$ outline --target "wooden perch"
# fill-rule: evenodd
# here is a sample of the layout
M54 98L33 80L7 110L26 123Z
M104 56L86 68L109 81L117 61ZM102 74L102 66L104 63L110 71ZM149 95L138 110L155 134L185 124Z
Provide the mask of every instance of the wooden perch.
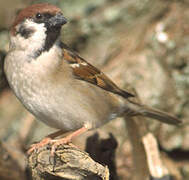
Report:
M34 152L28 156L28 162L29 168L32 174L32 178L36 180L50 180L54 179L58 180L60 179L75 180L94 179L92 178L98 179L109 180L109 171L107 167L108 166L103 166L100 164L96 162L91 158L90 158L89 154L83 151L82 151L70 144L69 145L59 146L56 151L53 157L51 154L51 150L50 145L45 146L45 147L38 150L38 152Z

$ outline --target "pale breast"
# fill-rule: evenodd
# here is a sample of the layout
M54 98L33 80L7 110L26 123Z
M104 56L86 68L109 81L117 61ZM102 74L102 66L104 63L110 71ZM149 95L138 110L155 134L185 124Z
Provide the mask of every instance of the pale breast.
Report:
M18 98L29 111L34 114L37 118L50 126L67 131L74 130L78 129L85 125L91 128L94 128L100 126L106 122L110 120L115 118L121 114L123 110L122 106L122 102L117 96L102 89L86 82L79 80L74 80L70 72L60 71L53 71L53 67L54 69L56 65L56 62L58 66L58 59L52 58L53 62L45 62L46 59L41 58L40 61L45 63L38 63L39 61L28 62L26 63L24 58L20 59L19 63L14 60L10 53L5 65L5 69L8 80L11 87Z

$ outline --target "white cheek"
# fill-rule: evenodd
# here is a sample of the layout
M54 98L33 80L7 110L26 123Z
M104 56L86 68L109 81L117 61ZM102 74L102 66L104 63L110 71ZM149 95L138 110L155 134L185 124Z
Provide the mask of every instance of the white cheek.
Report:
M27 50L29 52L31 52L40 49L45 42L46 36L46 26L45 28L44 23L40 24L34 22L30 20L26 20L24 24L25 27L28 28L33 29L34 31L34 32L30 37L26 39L19 34L18 34L15 36L11 37L11 43L13 48Z

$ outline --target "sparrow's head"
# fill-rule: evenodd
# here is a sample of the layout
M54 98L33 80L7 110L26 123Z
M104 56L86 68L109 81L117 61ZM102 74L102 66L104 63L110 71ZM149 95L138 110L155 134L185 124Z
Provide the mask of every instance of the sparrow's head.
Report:
M67 22L60 9L53 5L46 3L42 3L40 4L35 4L28 7L24 9L19 13L14 22L11 28L10 35L11 33L11 48L15 49L30 50L37 50L41 49L43 51L48 51L52 46L60 35L61 27Z

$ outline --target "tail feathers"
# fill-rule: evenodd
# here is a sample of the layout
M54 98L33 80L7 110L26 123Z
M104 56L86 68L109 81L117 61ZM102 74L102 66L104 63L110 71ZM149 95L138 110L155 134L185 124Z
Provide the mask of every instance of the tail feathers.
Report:
M153 109L146 107L144 107L142 114L147 117L159 120L160 121L168 124L172 124L177 125L181 123L181 120L174 116L165 112L159 110Z
M152 118L160 121L164 123L170 124L177 125L181 123L182 123L182 121L176 117L168 113L152 108L150 108L146 106L131 102L129 104L129 108L130 108L134 111L135 111L137 115L142 115L146 117Z

